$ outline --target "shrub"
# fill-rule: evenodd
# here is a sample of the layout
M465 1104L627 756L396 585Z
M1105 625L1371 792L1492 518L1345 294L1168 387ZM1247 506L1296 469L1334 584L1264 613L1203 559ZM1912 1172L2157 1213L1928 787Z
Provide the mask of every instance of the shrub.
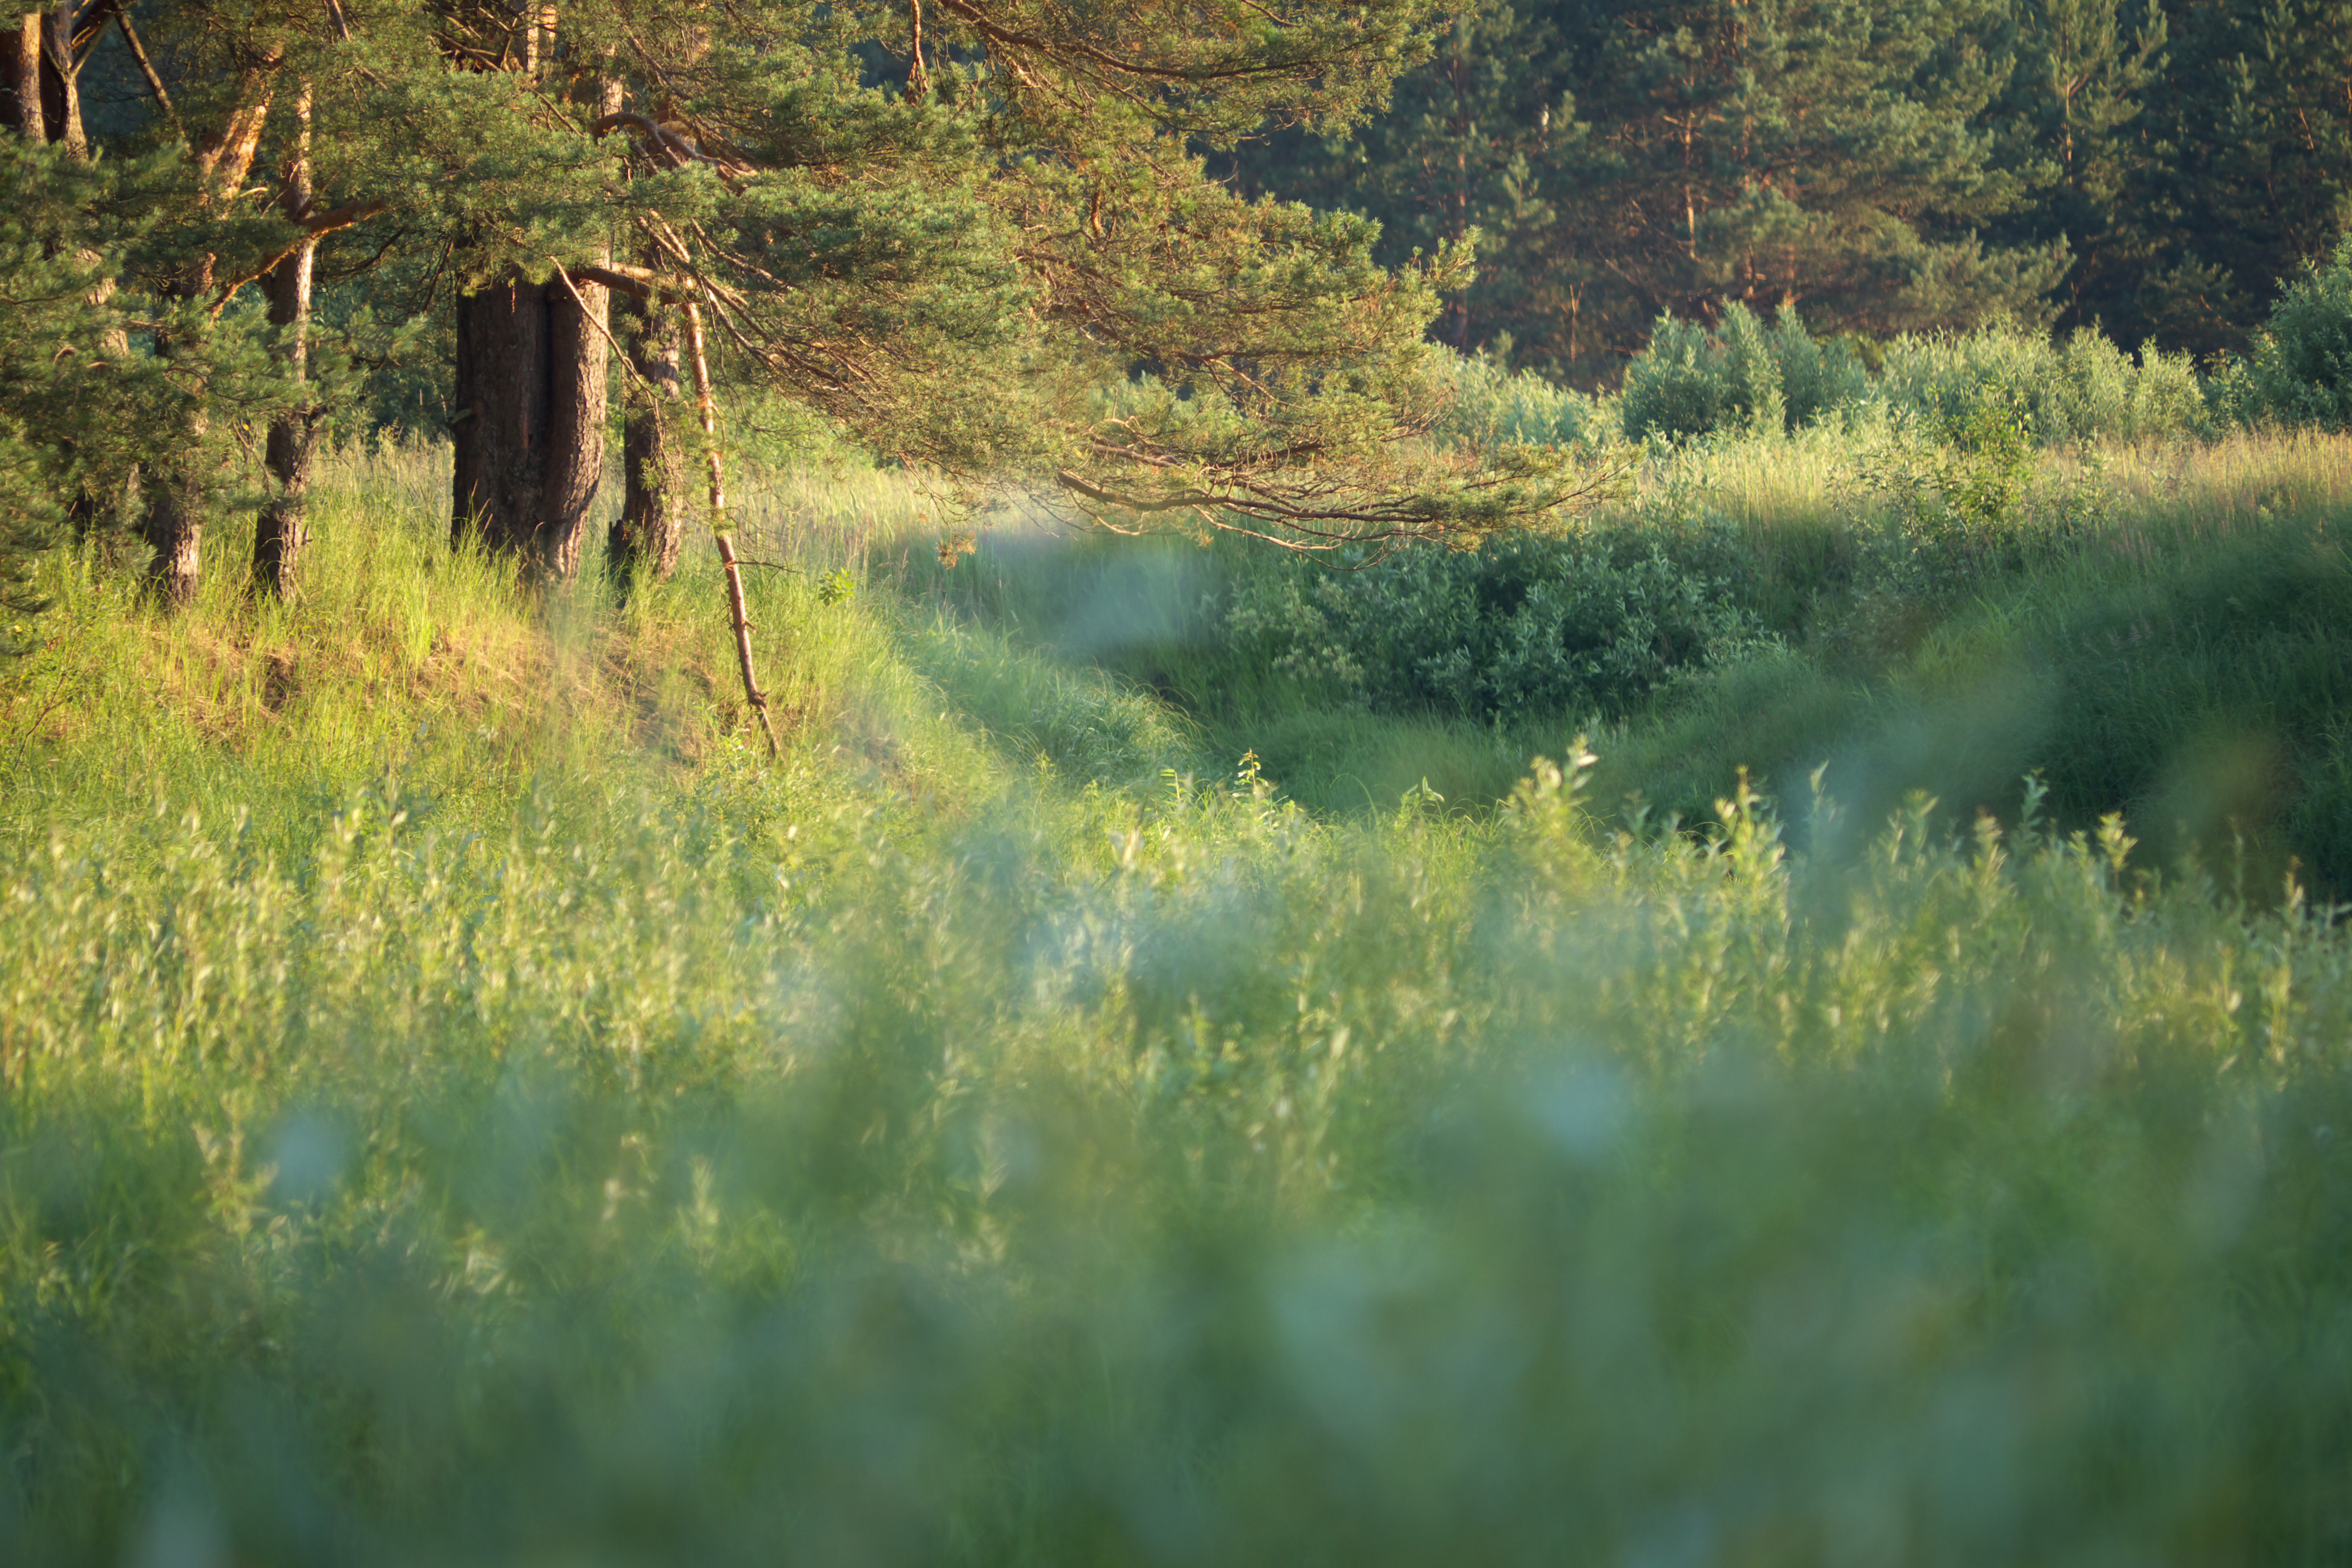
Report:
M2105 440L2134 441L2203 433L2207 420L2202 393L2189 358L2145 346L2136 360L2095 331L2076 331L2063 345L2037 331L2001 322L1969 332L1902 336L1887 344L1878 390L1889 406L1962 427L1992 411L2001 417L2016 415L2034 441L2043 446Z
M1610 434L1610 422L1598 399L1553 384L1535 373L1507 369L1507 339L1499 349L1470 357L1452 356L1444 370L1452 381L1453 399L1433 433L1444 440L1482 447L1517 442L1558 446L1596 445Z
M1622 718L1678 677L1770 642L1750 614L1725 601L1722 584L1697 565L1709 542L1696 539L1676 551L1658 531L1622 531L1503 537L1473 552L1414 548L1353 573L1319 573L1307 567L1265 578L1240 590L1227 612L1228 629L1290 677L1320 688L1325 699L1391 712L1433 710L1486 721L1543 713Z
M2061 344L2036 331L2003 322L1964 333L1906 335L1882 345L1876 378L1845 339L1815 339L1794 310L1782 310L1769 330L1745 306L1733 302L1717 331L1663 316L1648 348L1628 367L1622 411L1626 436L1680 437L1738 430L1796 430L1878 402L1941 426L1966 427L1988 414L2020 417L2032 440L2044 446L2103 440L2135 441L2204 434L2210 423L2203 388L2189 358L2145 346L2135 358L2093 330L2076 332Z
M2352 236L2347 236L2326 264L2308 266L2273 309L2251 360L2233 363L2222 376L2217 397L2226 414L2242 423L2272 422L2340 429L2352 426Z
M1763 346L1752 314L1736 303L1727 309L1725 331L1714 334L1699 324L1661 315L1647 348L1630 365L1623 384L1622 421L1625 433L1631 439L1692 437L1765 422L1778 428L1786 416L1776 366Z
M1624 384L1622 426L1629 438L1696 437L1727 430L1791 431L1869 397L1870 378L1844 342L1814 339L1795 311L1783 308L1769 329L1744 305L1735 300L1726 306L1722 325L1715 332L1668 315L1661 317L1649 345L1629 368Z
M1780 310L1768 340L1780 376L1788 428L1792 431L1816 423L1828 414L1860 406L1870 398L1873 389L1870 374L1845 339L1814 339L1794 310Z
M2029 427L2022 412L1988 400L1972 405L1964 417L1948 414L1928 420L1903 419L1862 454L1856 473L1861 484L1888 509L1893 528L1880 538L1876 575L1900 598L1926 604L1943 602L1990 576L2021 570L2063 536L2073 517L2067 507L2034 506L2034 461Z
M2189 354L2168 354L2151 343L2142 345L2136 361L2098 331L2086 330L2072 333L2060 351L2054 399L2057 432L2043 439L2082 442L2102 439L2128 442L2209 434L2210 420L2202 384Z

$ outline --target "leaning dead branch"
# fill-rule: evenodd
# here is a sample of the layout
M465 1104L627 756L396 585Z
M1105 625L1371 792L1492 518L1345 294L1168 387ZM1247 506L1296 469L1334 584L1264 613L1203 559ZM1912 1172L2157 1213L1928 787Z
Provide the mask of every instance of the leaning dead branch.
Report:
M766 699L756 679L751 637L739 563L726 522L723 463L717 435L716 416L700 309L690 300L682 306L688 356L693 373L708 471L710 522L725 576L740 674L747 701L759 721L772 761L781 753Z

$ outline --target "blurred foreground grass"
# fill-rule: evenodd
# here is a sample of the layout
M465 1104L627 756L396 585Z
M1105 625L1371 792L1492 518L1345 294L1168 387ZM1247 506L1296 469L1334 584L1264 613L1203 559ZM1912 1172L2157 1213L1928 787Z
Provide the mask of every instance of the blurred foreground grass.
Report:
M2122 826L2059 832L2024 797L1958 836L1919 803L1880 821L1788 802L1812 851L1790 857L1771 807L1731 793L1703 836L1615 833L1586 812L1587 762L1563 734L1501 810L1465 815L1430 798L1318 819L1137 689L877 591L826 606L802 575L762 574L752 609L792 745L773 768L743 747L707 569L609 616L586 594L534 622L480 563L445 556L425 482L399 464L346 468L306 599L289 612L218 600L163 624L60 562L51 644L0 689L0 1558L25 1563L2075 1563L2341 1562L2352 1546L2352 948L2332 914L2272 889L2136 870ZM874 556L918 504L879 488L808 526L812 563Z

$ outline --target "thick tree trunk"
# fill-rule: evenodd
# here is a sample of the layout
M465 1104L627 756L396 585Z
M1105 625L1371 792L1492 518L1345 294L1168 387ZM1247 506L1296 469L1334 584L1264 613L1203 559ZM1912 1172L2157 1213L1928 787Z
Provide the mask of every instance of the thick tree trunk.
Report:
M271 476L272 492L257 517L252 564L255 586L281 598L291 595L308 533L306 514L317 410L306 405L277 415L268 432L265 458ZM308 237L265 279L271 323L286 332L283 352L291 379L299 384L307 381L307 343L317 241ZM289 218L298 222L308 216L312 204L310 164L310 93L306 84L296 104L297 130L295 147L288 163L279 204Z
M675 569L687 516L686 449L677 423L682 395L678 334L672 310L624 297L615 301L615 314L621 319L632 372L624 382L624 505L607 537L608 573L623 598L638 584L666 580Z
M46 142L47 139L41 106L41 68L44 18L37 12L14 18L0 39L0 121L32 141Z
M78 85L79 71L110 19L88 0L68 0L47 10L18 13L0 27L0 125L42 143L65 145L77 158L89 154Z
M551 401L545 286L517 280L458 298L456 306L453 529L453 545L473 537L493 551L519 553L537 538Z
M457 300L453 542L477 538L489 550L513 557L526 584L570 580L577 572L584 522L602 479L608 358L605 340L606 290L595 285L534 284L517 278Z
M587 513L601 486L604 459L611 313L608 289L559 273L542 285L517 278L457 300L454 434L453 543L473 537L496 552L512 556L527 586L570 581L577 574ZM529 21L525 68L533 70L554 37L555 8L542 5ZM620 83L608 79L598 85L598 104L619 105Z
M551 546L549 558L553 575L569 582L578 571L588 512L601 487L604 466L609 356L609 291L598 285L558 282L549 288L550 345L552 354L552 432L557 436L547 468L541 508Z

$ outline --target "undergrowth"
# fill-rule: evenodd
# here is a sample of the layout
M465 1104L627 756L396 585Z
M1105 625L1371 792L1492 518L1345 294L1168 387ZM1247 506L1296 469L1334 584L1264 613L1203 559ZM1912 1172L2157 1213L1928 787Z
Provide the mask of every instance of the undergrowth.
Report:
M1866 820L1878 821L1916 789L1938 797L1946 824L2014 813L2016 779L2039 770L2059 821L2082 829L2120 809L2139 826L2148 869L2247 858L2267 886L2294 860L2326 898L2352 891L2352 807L2342 723L2352 659L2336 521L2352 502L2352 443L2326 435L2241 436L2219 444L2039 451L2011 417L1986 407L1958 425L1907 422L1703 441L1650 454L1589 516L1463 552L1428 549L1307 563L1219 543L1087 540L1018 521L982 535L980 554L950 571L919 552L881 579L1029 646L1109 670L1173 701L1219 756L1254 751L1294 797L1321 812L1389 806L1425 777L1454 809L1488 810L1522 775L1528 758L1584 730L1601 751L1595 796L1605 816L1704 821L1746 768L1779 799L1802 799L1816 768Z

